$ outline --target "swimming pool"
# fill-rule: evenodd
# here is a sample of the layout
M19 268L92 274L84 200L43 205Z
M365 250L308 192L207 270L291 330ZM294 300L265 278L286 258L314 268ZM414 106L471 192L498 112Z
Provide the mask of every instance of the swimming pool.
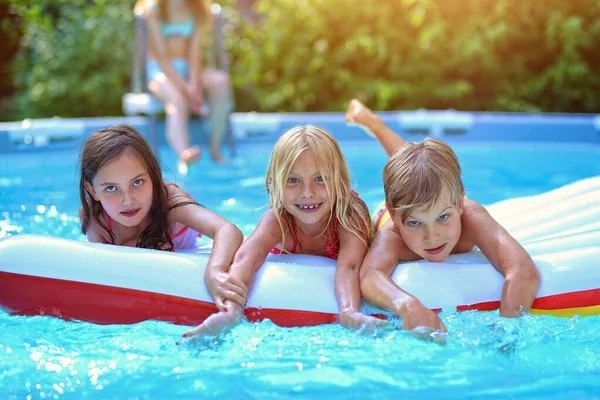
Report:
M374 336L357 334L334 325L309 328L280 328L268 322L241 325L221 339L203 344L177 344L184 328L154 321L128 326L98 326L85 323L70 323L47 317L15 317L0 312L0 398L192 398L384 398L394 396L408 398L592 398L600 395L600 385L595 378L600 370L600 349L595 336L600 317L563 319L530 316L514 321L499 318L497 313L441 313L450 333L446 347L420 341L399 330ZM442 136L452 144L461 162L468 197L486 204L513 197L540 193L586 177L600 175L600 142L591 117L580 116L566 117L474 115L473 119L455 118L449 129L427 129L402 115L386 114L387 121L413 141L423 133ZM245 234L249 234L267 203L264 187L264 172L274 137L292 124L311 122L328 127L339 140L353 175L355 188L372 209L384 198L380 172L386 160L384 151L358 129L343 126L340 115L305 115L256 117L244 115L236 120L239 159L223 169L204 159L184 177L175 174L175 158L163 145L159 151L166 178L183 186L203 204L238 224ZM34 233L83 240L77 219L77 144L59 140L53 145L0 147L0 238L19 233ZM86 121L84 133L115 121ZM132 118L131 123L141 128L140 121Z

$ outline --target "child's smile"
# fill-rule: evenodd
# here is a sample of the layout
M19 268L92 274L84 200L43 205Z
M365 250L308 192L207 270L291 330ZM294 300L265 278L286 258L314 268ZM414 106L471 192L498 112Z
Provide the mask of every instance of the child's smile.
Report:
M317 167L314 157L311 151L305 151L297 160L287 180L284 192L283 207L301 224L311 225L324 223L326 224L329 218L331 207L324 178Z
M432 255L436 255L439 254L445 249L446 245L447 244L444 244L438 247L429 249L425 249L426 252Z
M296 204L296 206L301 212L308 213L312 213L317 212L323 203L312 203L308 204Z

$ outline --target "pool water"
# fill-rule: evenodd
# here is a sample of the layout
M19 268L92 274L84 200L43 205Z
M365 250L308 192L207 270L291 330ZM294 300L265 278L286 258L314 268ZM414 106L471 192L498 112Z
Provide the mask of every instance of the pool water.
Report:
M221 338L204 342L182 342L181 335L187 328L150 320L136 325L101 326L42 317L19 317L0 312L0 399L45 398L124 398L128 399L209 398L311 399L315 398L372 399L395 397L407 398L534 399L588 399L600 397L600 345L596 335L600 317L562 319L545 316L529 316L516 320L501 319L497 312L440 313L450 333L444 346L416 339L410 334L396 329L375 334L350 331L336 325L302 328L280 328L268 321L242 324ZM461 142L452 144L460 160L468 197L486 205L508 198L538 194L587 177L600 175L600 147L568 143ZM21 233L31 233L83 240L78 222L77 153L63 150L24 154L0 154L0 238ZM223 169L204 159L182 177L175 173L175 159L165 147L160 153L166 179L177 183L207 207L236 223L247 236L251 232L267 204L263 178L272 143L256 143L239 147L240 157ZM354 187L372 211L383 198L381 171L387 157L374 140L340 141L353 175Z
M464 182L468 197L483 204L489 204L505 199L542 193L575 181L600 174L600 147L581 144L526 143L509 142L503 143L468 143L452 144L461 164ZM0 154L0 238L17 233L36 233L83 240L77 218L79 204L77 152L64 150L25 154ZM160 158L165 180L175 182L190 193L200 203L237 224L245 235L249 235L268 204L264 176L272 143L247 144L239 149L240 156L227 166L220 168L205 158L191 168L186 176L177 174L175 156L166 148L161 148ZM353 180L353 186L373 212L384 197L381 172L387 159L386 154L375 140L341 141L340 144L348 163Z

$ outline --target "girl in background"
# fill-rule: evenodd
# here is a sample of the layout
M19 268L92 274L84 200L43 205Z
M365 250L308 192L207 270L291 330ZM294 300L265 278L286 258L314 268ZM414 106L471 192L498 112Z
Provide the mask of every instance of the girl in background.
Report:
M202 68L202 46L204 33L210 31L211 21L210 3L205 0L140 0L136 6L136 15L143 15L147 28L148 47L147 76L149 90L165 104L166 116L166 130L168 142L179 158L179 171L187 171L187 164L200 160L201 152L200 147L190 147L188 124L190 112L199 113L205 101L203 94L207 94L210 110L211 139L210 152L212 159L219 164L225 161L221 153L221 144L228 125L228 119L233 107L232 92L229 76L223 71Z

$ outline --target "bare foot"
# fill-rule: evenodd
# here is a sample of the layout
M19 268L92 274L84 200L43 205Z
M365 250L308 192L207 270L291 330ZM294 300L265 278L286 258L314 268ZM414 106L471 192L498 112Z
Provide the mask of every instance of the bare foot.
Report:
M218 336L229 331L241 319L241 315L238 313L230 311L227 312L221 311L210 316L199 326L188 331L183 334L184 337L189 337L199 335L214 336Z
M227 164L228 162L223 156L220 151L220 150L211 149L211 157L216 164L222 164L220 165Z
M201 157L201 148L196 146L195 147L191 147L182 151L180 155L179 154L178 170L180 174L185 175L187 174L189 164L199 161Z
M339 318L340 323L347 328L355 328L362 332L375 332L379 329L393 328L393 322L366 315L357 311L347 311L340 313Z
M188 163L189 164L200 160L201 154L201 148L197 146L196 146L185 149L179 156L179 160L182 162Z
M374 132L369 128L376 117L373 112L359 101L355 99L352 99L349 104L345 116L345 120L348 125L356 124L365 130L371 136L375 137Z

